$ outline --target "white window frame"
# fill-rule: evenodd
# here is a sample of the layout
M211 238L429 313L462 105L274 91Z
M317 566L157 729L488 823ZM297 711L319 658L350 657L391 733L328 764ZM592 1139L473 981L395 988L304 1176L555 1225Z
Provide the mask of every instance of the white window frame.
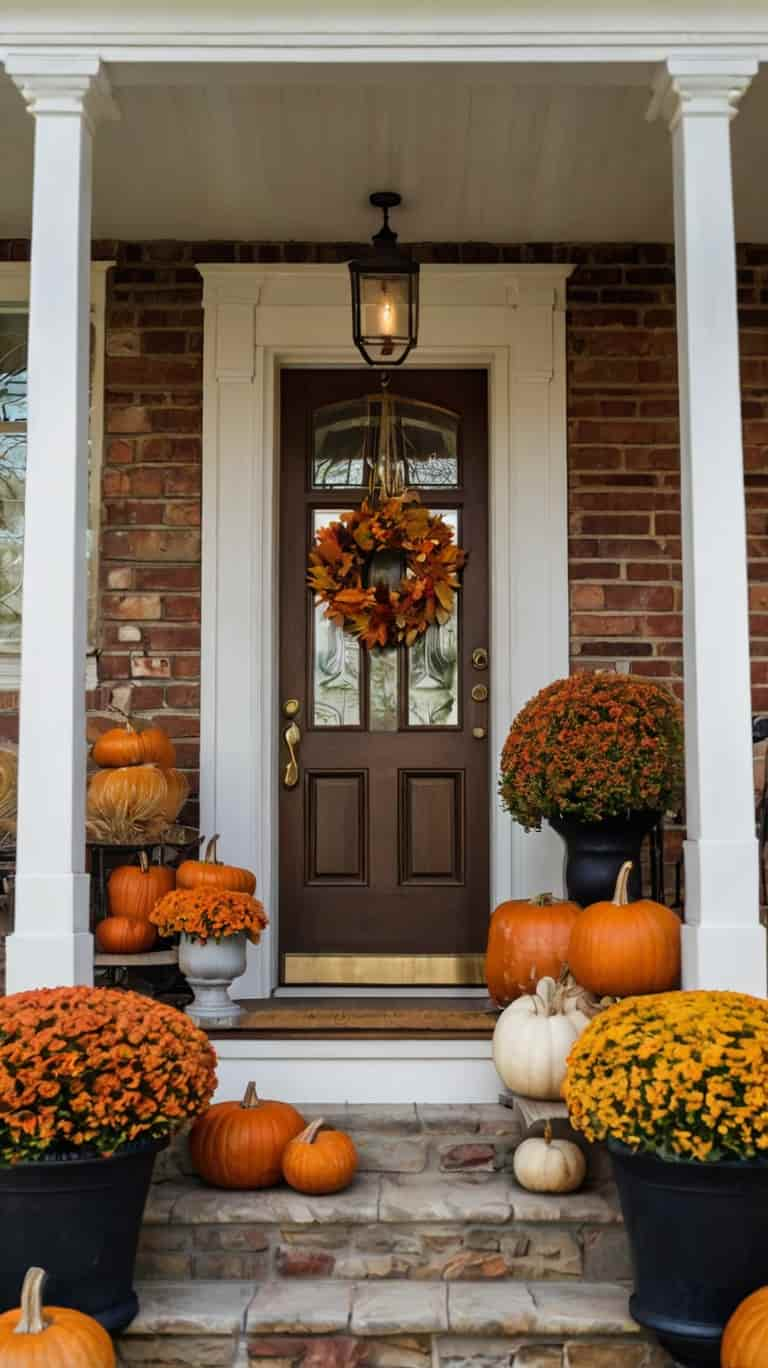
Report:
M103 462L106 316L106 277L114 262L105 261L91 263L90 312L93 341L89 435L90 445L89 478L89 530L93 543L88 568L88 643L86 667L86 689L96 688L98 682L97 659L100 623L99 602L100 587L99 578L101 507L101 479ZM30 266L26 263L0 263L0 305L19 305L20 311L28 309L30 292ZM21 680L21 646L0 649L0 691L18 690Z

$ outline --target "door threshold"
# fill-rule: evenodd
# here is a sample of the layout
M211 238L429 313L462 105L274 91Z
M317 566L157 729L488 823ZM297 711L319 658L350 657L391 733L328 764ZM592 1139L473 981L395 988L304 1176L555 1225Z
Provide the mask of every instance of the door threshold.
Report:
M232 1027L210 1032L216 1036L262 1037L384 1038L434 1037L483 1039L492 1035L498 1014L487 994L437 999L433 996L411 997L371 996L325 999L308 994L304 997L240 1001L244 1013Z

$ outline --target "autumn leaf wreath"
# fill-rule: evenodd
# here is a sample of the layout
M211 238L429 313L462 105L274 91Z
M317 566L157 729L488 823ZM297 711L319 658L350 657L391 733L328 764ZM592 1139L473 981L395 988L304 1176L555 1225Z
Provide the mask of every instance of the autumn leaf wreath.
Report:
M444 624L452 615L456 590L460 587L459 573L467 561L467 553L454 542L453 530L441 515L428 511L412 491L373 507L368 501L318 530L309 554L308 582L329 619L357 637L368 648L393 646L403 642L410 647L433 623ZM367 573L376 551L402 552L406 572L395 588L379 580L366 584Z

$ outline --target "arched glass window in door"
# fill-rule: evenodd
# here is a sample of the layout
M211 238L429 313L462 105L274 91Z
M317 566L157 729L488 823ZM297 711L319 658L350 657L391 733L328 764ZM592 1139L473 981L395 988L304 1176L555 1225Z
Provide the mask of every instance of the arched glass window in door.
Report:
M376 731L394 731L410 727L455 727L460 724L458 678L460 622L457 612L445 625L433 624L411 649L397 648L367 652L348 634L325 617L323 606L316 606L314 618L313 683L313 724L317 727L353 727ZM350 504L359 503L369 489L383 414L390 405L385 421L391 421L403 485L418 492L429 507L442 514L453 527L457 542L461 540L460 496L450 508L440 506L440 493L459 495L462 485L459 416L449 409L416 400L380 394L321 407L314 414L309 481L316 491L350 492ZM342 507L334 506L313 508L312 532L341 515Z

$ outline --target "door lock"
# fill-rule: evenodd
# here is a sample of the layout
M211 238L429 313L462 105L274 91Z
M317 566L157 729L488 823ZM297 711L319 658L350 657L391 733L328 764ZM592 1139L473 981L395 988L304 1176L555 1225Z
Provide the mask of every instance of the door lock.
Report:
M473 668L478 671L485 671L488 667L488 650L482 647L478 647L473 650L471 660Z
M474 701L479 703L488 701L489 692L488 687L483 684L476 684L471 691L471 696Z
M292 719L299 715L301 708L301 704L299 700L294 698L287 698L282 705L282 710L285 716Z

